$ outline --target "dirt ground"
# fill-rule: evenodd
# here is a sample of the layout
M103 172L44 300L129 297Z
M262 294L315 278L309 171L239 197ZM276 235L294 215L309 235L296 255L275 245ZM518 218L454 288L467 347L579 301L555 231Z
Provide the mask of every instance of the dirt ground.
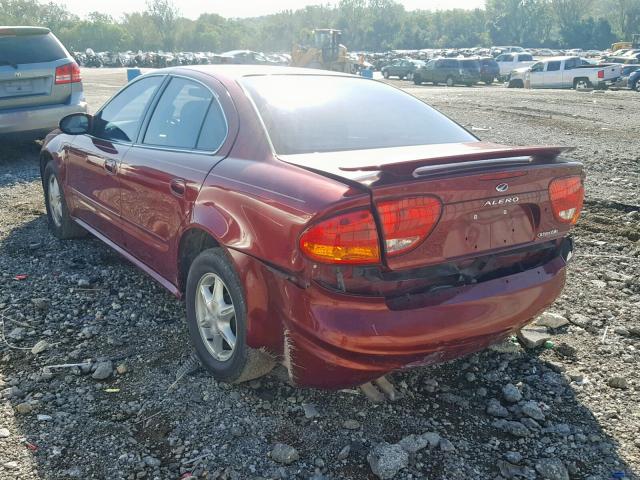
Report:
M640 94L629 92L524 91L491 86L443 88L390 80L445 113L484 140L513 144L552 144L576 147L568 156L584 162L587 174L585 210L575 231L576 255L570 265L567 288L550 310L570 322L552 332L550 347L527 351L515 343L511 352L487 351L444 365L395 373L391 376L404 398L374 406L356 391L327 392L292 388L275 374L252 383L232 386L218 383L201 370L176 382L176 374L190 354L182 304L96 239L59 242L48 232L37 165L38 145L0 148L0 320L3 336L0 345L0 479L175 479L192 477L214 479L374 479L368 456L374 449L393 479L583 479L640 478L640 221ZM84 70L83 77L91 112L95 110L126 81L125 69ZM113 369L106 380L93 379L97 365ZM35 355L29 350L43 339L49 347ZM50 365L71 363L81 366L43 369ZM292 447L283 456L278 442Z

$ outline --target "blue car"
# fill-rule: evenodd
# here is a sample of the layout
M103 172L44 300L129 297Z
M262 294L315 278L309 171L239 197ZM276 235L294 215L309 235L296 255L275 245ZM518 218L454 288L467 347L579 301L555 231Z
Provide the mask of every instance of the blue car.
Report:
M634 91L640 92L640 70L637 70L631 74L628 78L628 81L627 86L632 90L636 90Z

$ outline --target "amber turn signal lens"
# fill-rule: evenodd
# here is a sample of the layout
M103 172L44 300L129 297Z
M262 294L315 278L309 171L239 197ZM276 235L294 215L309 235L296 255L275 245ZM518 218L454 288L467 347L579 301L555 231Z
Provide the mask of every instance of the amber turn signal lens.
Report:
M578 176L558 178L551 181L549 185L549 195L554 216L559 222L575 224L579 217L583 206L584 194L584 188L582 178Z
M376 225L370 210L359 210L339 215L320 222L310 227L301 235L299 244L301 249L309 258L318 262L340 264L365 264L376 263L380 262L379 240Z

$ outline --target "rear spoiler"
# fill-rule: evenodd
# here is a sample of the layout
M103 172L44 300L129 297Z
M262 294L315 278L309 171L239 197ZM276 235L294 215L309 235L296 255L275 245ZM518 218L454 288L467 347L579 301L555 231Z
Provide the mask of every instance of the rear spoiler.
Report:
M422 176L431 172L457 170L456 166L466 168L483 168L497 166L503 167L536 163L546 163L554 161L561 153L572 150L574 147L550 146L533 146L515 147L479 142L453 145L449 152L443 149L436 150L433 155L423 156L419 159L407 161L395 161L390 157L374 164L366 165L342 166L338 168L343 171L390 171L407 174L411 173L415 176Z
M50 33L50 29L45 27L19 26L0 26L0 36L17 36L40 35L44 35Z

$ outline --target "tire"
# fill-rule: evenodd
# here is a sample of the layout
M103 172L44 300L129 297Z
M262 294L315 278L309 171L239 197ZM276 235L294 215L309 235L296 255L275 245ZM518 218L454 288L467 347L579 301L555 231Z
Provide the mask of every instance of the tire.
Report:
M388 71L384 71L383 73L383 77L386 79L389 79L389 75Z
M640 92L640 80L638 80L632 85L631 86L631 90L633 91Z
M73 221L69 214L63 190L53 162L49 161L46 165L43 174L43 185L45 205L46 209L49 228L57 238L62 240L85 237L88 233L83 228Z
M522 80L518 79L514 80L511 80L508 85L508 88L524 88L524 83Z
M398 76L399 80L404 80L405 78L405 76L404 75L400 75Z
M446 84L448 87L452 87L454 86L454 82L453 77L449 76L446 79Z
M589 79L583 78L579 78L574 80L574 89L577 90L583 90L592 88L592 85Z
M413 81L415 85L421 85L422 83L422 81L419 75L414 75L413 77Z
M269 372L275 364L273 358L263 351L250 348L246 343L247 318L245 296L237 275L223 248L206 249L198 255L190 266L186 286L186 300L187 322L190 339L203 366L218 380L231 383L239 383L257 378ZM202 290L209 290L209 302L205 301L206 296ZM232 346L225 338L230 340L234 338ZM219 295L217 288L222 281ZM209 324L205 324L204 320L209 320Z
M406 79L410 81L413 79L414 75L414 74L410 72L406 75Z

